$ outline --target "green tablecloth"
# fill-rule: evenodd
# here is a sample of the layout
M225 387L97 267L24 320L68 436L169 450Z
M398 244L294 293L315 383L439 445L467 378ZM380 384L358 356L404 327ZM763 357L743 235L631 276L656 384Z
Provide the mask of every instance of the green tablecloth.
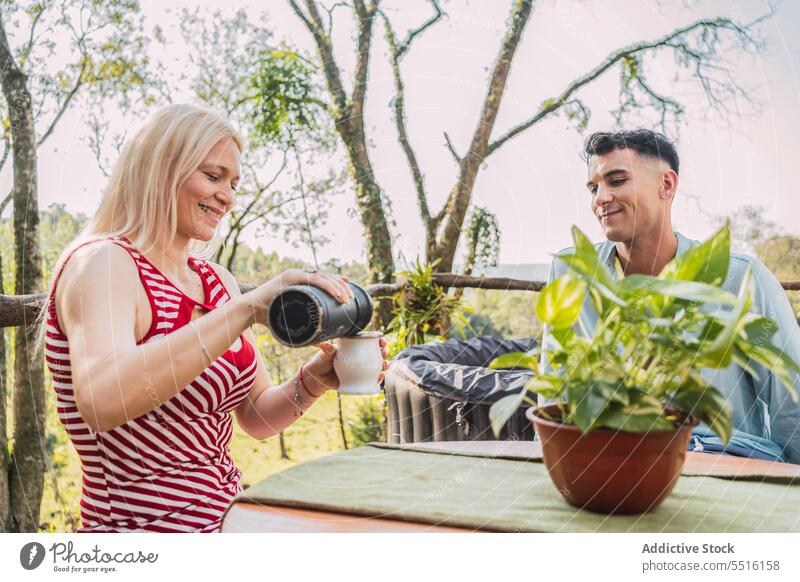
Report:
M364 446L306 462L274 475L242 492L236 500L257 503L337 512L370 517L381 517L493 531L520 532L800 532L800 485L734 480L703 476L682 476L668 499L656 510L638 516L604 516L574 508L566 503L550 480L543 463L527 460L478 457L408 449L383 444Z

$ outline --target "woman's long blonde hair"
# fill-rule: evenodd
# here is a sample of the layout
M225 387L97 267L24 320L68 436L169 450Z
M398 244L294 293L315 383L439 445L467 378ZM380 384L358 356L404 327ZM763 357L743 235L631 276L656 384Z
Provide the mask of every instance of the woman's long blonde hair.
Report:
M109 180L98 209L77 237L61 253L56 262L48 289L52 290L53 284L62 264L76 247L86 241L109 236L125 236L145 254L157 247L164 248L174 241L177 230L177 194L180 186L200 165L214 146L223 139L232 139L240 151L244 149L241 136L226 119L212 111L191 104L175 104L160 109L149 120L125 145ZM219 236L208 242L193 241L190 251L193 256L210 257L219 246ZM40 326L37 347L41 348L46 330L46 308L40 312Z

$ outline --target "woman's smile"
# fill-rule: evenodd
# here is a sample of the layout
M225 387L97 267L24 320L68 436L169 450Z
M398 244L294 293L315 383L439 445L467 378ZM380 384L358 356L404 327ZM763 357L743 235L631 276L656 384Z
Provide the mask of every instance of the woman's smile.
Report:
M203 214L204 214L204 218L211 226L216 227L219 222L224 215L223 211L218 209L215 207L202 203L198 203L198 206Z

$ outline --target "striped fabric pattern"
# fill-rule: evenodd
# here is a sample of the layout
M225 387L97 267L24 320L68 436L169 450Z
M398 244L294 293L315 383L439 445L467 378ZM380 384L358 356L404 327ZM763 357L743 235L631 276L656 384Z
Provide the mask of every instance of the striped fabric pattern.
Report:
M46 344L46 360L53 379L59 417L80 458L83 470L80 532L216 532L229 502L240 490L241 473L231 459L229 447L232 435L231 413L247 396L254 382L257 361L254 348L243 336L179 393L150 412L109 431L95 432L82 419L77 409L72 385L68 340L58 324L54 299L59 272L53 285L48 305ZM188 263L203 279L205 299L202 305L181 292L124 237L107 237L114 243L126 249L135 262L152 309L152 325L140 343L155 341L189 323L193 309L199 305L211 311L231 299L223 283L206 261L192 257Z

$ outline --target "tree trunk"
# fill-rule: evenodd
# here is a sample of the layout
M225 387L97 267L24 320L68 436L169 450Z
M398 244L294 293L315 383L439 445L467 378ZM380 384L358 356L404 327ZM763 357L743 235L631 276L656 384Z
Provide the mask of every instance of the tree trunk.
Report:
M285 379L282 368L281 359L278 355L276 349L275 344L270 344L270 353L271 357L270 360L274 367L278 384L284 383ZM290 460L290 458L286 446L285 434L283 430L279 434L279 441L280 455L281 459Z
M343 444L345 450L349 449L349 445L347 439L344 423L342 406L340 394L337 393L336 397L337 399L337 404L339 425Z
M32 321L25 321L24 326L15 331L14 386L13 408L15 417L10 469L10 484L11 530L24 532L35 532L38 528L45 467L45 396L43 362L35 353L36 329ZM27 78L14 62L5 33L4 24L0 16L0 74L2 78L2 89L9 109L13 147L13 186L15 253L16 269L15 294L22 295L41 292L41 262L38 232L38 209L35 129L31 97L27 85Z
M383 205L382 192L374 173L367 151L367 145L362 127L352 127L354 120L349 123L337 125L337 129L346 146L350 161L350 173L356 185L356 200L367 243L367 259L371 283L388 283L392 281L395 268L392 251L392 241ZM378 300L373 318L373 325L380 327L387 325L391 318L391 300Z
M0 533L10 531L10 516L9 466L10 460L8 452L7 421L7 379L6 356L5 329L0 329ZM2 259L0 255L0 291L3 287Z
M283 430L279 434L279 439L280 453L281 459L289 460L290 458L286 449L285 436Z
M451 272L458 243L470 202L473 189L479 170L489 151L489 141L503 96L512 62L525 28L531 16L532 4L531 0L515 0L512 9L511 18L490 78L488 89L482 108L481 114L468 151L460 163L459 177L448 198L442 219L442 225L437 232L438 237L426 241L428 262L432 262L437 258L441 259L435 270L439 272Z
M368 7L361 0L356 0L353 7L357 22L357 40L356 61L352 94L348 96L343 85L340 72L334 57L330 32L323 23L316 0L305 0L306 13L301 9L295 0L289 0L290 5L314 38L327 88L332 101L329 111L337 132L344 143L349 157L351 175L356 185L356 201L361 221L367 241L367 258L371 283L389 283L394 273L392 242L384 209L382 191L376 180L369 156L364 129L364 106L368 81L368 69L373 28L378 2L373 0ZM378 301L373 318L373 325L385 326L391 318L391 300Z

